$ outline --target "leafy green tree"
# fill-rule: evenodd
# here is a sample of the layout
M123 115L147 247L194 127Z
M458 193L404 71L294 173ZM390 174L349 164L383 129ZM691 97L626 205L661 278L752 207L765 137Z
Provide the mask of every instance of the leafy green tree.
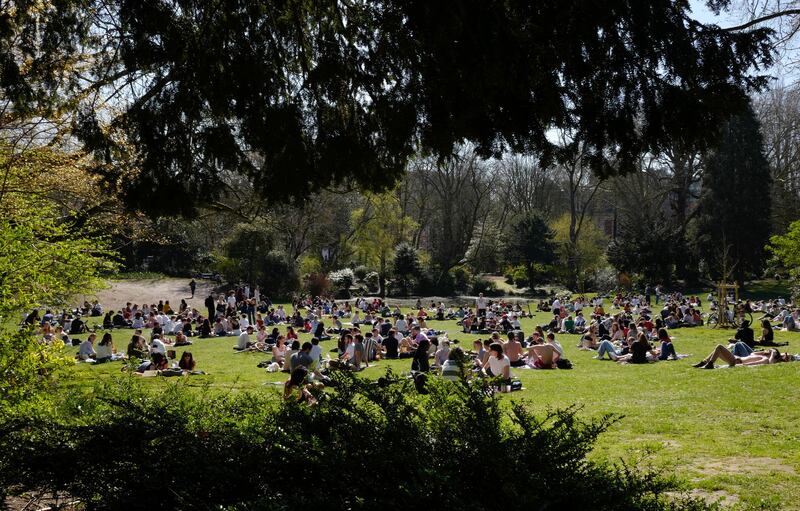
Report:
M404 215L397 197L392 193L377 194L366 194L366 202L364 206L353 211L351 215L351 224L353 231L352 242L356 259L360 262L377 269L379 276L379 293L382 298L386 296L386 279L391 259L398 244L409 239L412 230L416 228L415 222L409 217Z
M223 244L223 256L217 259L217 268L229 282L245 282L261 286L263 294L268 294L275 298L287 298L301 286L296 264L288 259L285 253L274 249L272 233L263 225L242 223L235 226L230 236Z
M70 221L75 210L63 210L45 194L32 193L31 178L52 163L49 156L43 159L28 153L24 158L8 153L0 153L0 257L0 381L0 417L8 408L19 404L35 395L48 381L48 377L55 369L71 362L63 357L61 340L56 340L51 344L43 343L35 336L34 329L18 331L17 326L21 314L44 305L54 308L67 306L78 292L88 292L103 285L102 274L115 268L107 239L86 235Z
M417 250L410 244L405 242L397 245L394 253L392 273L396 280L402 294L406 296L415 278L419 275L420 269L419 255Z
M800 291L800 221L795 221L790 224L786 233L782 235L775 235L770 238L770 243L766 248L780 264L783 268L788 269L788 273L794 284L794 295L797 296Z
M231 171L249 179L260 194L271 199L303 199L332 183L354 181L374 190L388 189L403 172L408 158L419 149L445 158L457 143L472 141L482 156L504 151L539 152L545 165L559 152L547 135L554 128L576 131L585 142L587 162L598 175L635 171L641 151L656 147L676 131L704 143L729 112L747 102L747 90L765 85L766 78L751 73L772 62L768 28L729 31L693 20L689 2L619 0L589 3L581 0L489 0L460 3L457 9L446 3L398 0L380 2L225 0L221 2L70 0L48 3L27 0L11 2L0 18L0 88L18 111L35 111L39 115L75 114L75 133L99 159L98 170L113 180L126 172L124 190L129 204L156 212L194 212L197 205L224 193L223 176ZM167 189L172 201L153 201L154 193ZM730 6L731 0L706 0L713 9Z
M662 215L655 219L645 218L624 220L619 227L617 235L608 246L607 257L610 264L619 271L629 273L636 273L642 275L647 282L655 283L659 282L667 284L671 281L676 259L675 251L680 249L678 242L680 236L673 227Z
M520 264L525 266L528 285L532 287L536 285L541 274L539 270L542 265L552 264L556 258L556 246L553 241L555 234L541 215L536 212L532 212L519 218L512 222L505 236L506 255L507 261L514 265Z
M760 275L765 261L765 247L770 235L771 177L768 163L763 153L763 145L759 122L752 109L748 107L743 113L733 118L720 128L718 145L709 157L703 182L696 225L696 245L700 255L708 264L712 279L720 278L722 269L718 254L725 253L733 277L742 285L746 276Z
M582 290L586 283L590 281L596 272L607 265L605 254L608 246L608 239L601 229L597 226L593 219L587 218L583 223L580 237L575 244L570 241L570 214L566 213L553 222L551 227L554 232L554 238L557 248L559 271L565 283L575 282L579 290Z

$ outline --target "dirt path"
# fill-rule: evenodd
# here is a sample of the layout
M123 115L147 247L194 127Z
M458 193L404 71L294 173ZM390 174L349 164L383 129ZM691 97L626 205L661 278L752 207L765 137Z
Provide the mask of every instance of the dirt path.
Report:
M136 303L140 305L146 302L150 304L156 303L160 300L169 300L171 305L176 309L181 299L185 299L190 306L202 310L204 306L204 300L212 290L215 282L198 279L195 296L192 300L189 285L190 279L164 278L162 279L130 280L112 281L109 287L94 294L79 295L78 300L90 300L97 298L106 310L118 308L124 306L126 302Z

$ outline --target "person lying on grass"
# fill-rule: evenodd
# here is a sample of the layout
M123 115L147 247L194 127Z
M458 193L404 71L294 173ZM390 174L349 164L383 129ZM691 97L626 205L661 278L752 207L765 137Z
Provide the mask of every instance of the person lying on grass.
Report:
M701 361L692 366L696 368L715 369L714 361L721 359L731 367L738 365L743 365L747 366L773 364L783 362L788 362L795 359L787 353L782 354L776 349L772 349L764 351L754 351L745 356L737 356L724 346L719 344L710 355Z

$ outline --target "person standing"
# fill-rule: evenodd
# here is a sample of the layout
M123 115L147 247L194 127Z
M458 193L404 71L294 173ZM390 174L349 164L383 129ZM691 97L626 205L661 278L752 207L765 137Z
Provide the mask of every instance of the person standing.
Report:
M196 282L193 277L193 279L190 281L189 285L191 292L191 298L194 298L196 289Z
M216 315L215 308L215 302L214 298L212 294L211 294L205 299L204 303L208 311L208 317L209 321L213 321Z
M477 314L480 318L486 315L487 301L484 297L483 293L479 293L479 295L476 301L476 306Z

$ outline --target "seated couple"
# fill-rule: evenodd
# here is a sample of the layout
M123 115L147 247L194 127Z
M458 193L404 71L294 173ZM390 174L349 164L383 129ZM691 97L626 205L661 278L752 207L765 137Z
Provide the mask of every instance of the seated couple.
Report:
M642 364L659 360L673 360L677 359L677 354L671 339L666 329L662 328L658 332L658 339L661 343L660 348L654 349L651 345L645 333L639 333L636 340L628 345L627 350L619 349L610 341L606 339L600 342L596 358L602 360L607 353L610 359L618 362Z
M552 332L547 334L545 343L531 344L527 349L527 353L523 353L523 349L518 337L513 332L509 334L509 340L505 344L491 341L483 355L483 360L478 361L485 372L488 368L494 376L498 374L495 370L498 363L497 359L507 359L509 367L530 367L538 369L553 369L557 367L557 362L563 355L563 347L555 340L555 336ZM497 346L500 350L500 354L497 353Z

